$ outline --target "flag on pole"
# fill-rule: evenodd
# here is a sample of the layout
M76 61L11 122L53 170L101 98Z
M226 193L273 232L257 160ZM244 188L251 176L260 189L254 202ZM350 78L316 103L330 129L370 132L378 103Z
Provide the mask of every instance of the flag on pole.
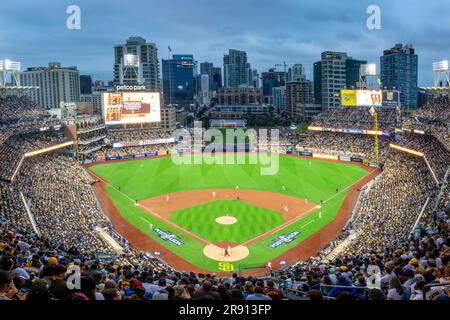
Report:
M171 54L172 50L170 46L169 44L168 49L168 50Z

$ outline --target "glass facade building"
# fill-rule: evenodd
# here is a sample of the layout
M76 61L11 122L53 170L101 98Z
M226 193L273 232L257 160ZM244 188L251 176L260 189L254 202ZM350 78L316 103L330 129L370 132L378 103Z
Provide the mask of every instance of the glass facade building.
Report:
M193 55L186 54L182 55L172 55L172 59L162 59L163 90L164 104L174 106L178 108L189 109L194 106L194 99L195 87L194 78L196 75L196 63L194 60Z
M418 57L415 53L415 50L409 45L396 44L392 49L384 51L383 56L380 57L381 73L381 81L383 86L390 90L396 89L400 91L400 99L402 108L408 110L416 110L418 107Z

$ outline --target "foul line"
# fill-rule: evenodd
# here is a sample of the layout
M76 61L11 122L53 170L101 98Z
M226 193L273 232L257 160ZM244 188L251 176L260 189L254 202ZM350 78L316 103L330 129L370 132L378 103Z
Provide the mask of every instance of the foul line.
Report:
M188 231L182 228L170 221L160 215L156 212L139 203L138 202L137 206L142 208L156 218L164 222L172 227L188 236L190 236L196 239L205 244L210 245L214 245L214 244ZM130 197L129 196L118 189L113 185L105 180L101 177L89 170L94 176L102 181L107 185L108 185L128 199L134 204L136 203L135 200ZM130 211L134 216L145 220L144 218L138 216L137 217L135 213L130 210ZM149 223L147 219L146 221Z
M277 227L255 237L238 245L247 246L259 240L268 236L276 233L288 227L298 221L302 219L308 214L313 211L321 208L321 206L316 206L304 212L300 215L292 219ZM177 230L200 241L209 245L215 245L212 243L182 228L170 221L160 215L152 210L138 203L137 206L138 206L144 209L153 216L162 221L168 224ZM116 187L99 176L91 170L88 171L97 178L102 181L107 185L109 185L115 190L131 201L133 204L136 201L118 189ZM327 203L367 177L367 175L357 181L347 186L329 198L324 201L323 200L323 204ZM312 220L305 225L300 228L303 228L312 223L316 220ZM369 175L373 173L375 170L369 171ZM129 211L135 216L134 212ZM137 217L144 220L146 219L139 217Z

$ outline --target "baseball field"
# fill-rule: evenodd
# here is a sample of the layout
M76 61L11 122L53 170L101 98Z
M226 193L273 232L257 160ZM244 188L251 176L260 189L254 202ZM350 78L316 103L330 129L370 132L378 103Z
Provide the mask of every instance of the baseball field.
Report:
M260 175L260 164L213 164L175 164L170 156L165 156L140 160L112 162L93 165L88 168L102 183L102 190L108 201L100 201L106 212L118 212L120 217L111 219L117 230L126 230L125 237L136 247L161 253L161 258L176 268L191 266L196 270L215 272L232 272L251 266L264 266L270 261L274 268L281 268L287 265L286 253L302 249L301 244L314 235L327 238L325 226L334 221L349 191L356 183L366 179L370 172L359 165L287 156L279 156L279 171L274 175Z

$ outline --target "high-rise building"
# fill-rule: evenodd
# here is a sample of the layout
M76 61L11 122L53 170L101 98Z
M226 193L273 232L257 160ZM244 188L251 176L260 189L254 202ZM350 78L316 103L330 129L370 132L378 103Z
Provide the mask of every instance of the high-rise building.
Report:
M260 86L259 75L257 69L251 69L250 72L250 86L254 87L255 88L259 88Z
M304 64L294 64L293 66L288 69L287 81L304 81L306 80L305 69L303 65Z
M221 67L214 67L213 70L213 86L212 90L215 91L222 87L222 71Z
M349 88L353 88L351 87L357 88L360 80L360 70L362 65L366 65L367 61L363 60L359 60L350 58L346 60L346 87Z
M213 89L213 83L214 77L213 79L214 72L214 68L213 63L207 62L202 62L204 63L200 63L200 75L208 75L208 86L207 91L212 91Z
M47 67L31 67L22 72L20 76L22 86L36 86L40 88L34 91L30 91L29 95L31 99L46 109L59 108L62 102L80 102L80 76L77 67L61 67L61 62L50 62Z
M400 99L402 108L408 110L414 110L418 108L418 58L413 47L410 45L397 44L389 50L385 50L380 59L381 78L382 86L390 90L396 89L400 91Z
M336 107L340 106L340 98L341 90L346 87L346 66L348 57L346 53L326 51L322 53L321 57L322 99L322 104L324 108Z
M253 105L251 104L262 105L262 89L249 86L245 87L242 86L237 88L229 88L223 87L218 90L218 101L219 105Z
M178 108L189 109L193 107L194 103L194 94L196 90L194 81L194 77L196 77L196 62L193 57L193 55L187 54L174 54L171 59L163 59L162 62L163 88L164 104L174 106Z
M305 104L310 104L313 100L313 93L312 82L308 80L303 81L295 81L286 83L286 111L290 116L299 117L304 117L304 108Z
M280 110L284 110L286 106L286 96L285 98L286 92L286 87L284 86L279 86L281 87L276 87L272 88L272 94L273 106L279 109Z
M247 55L245 51L242 51L233 49L229 49L229 53L224 55L223 63L224 73L224 87L235 88L241 85L252 85L251 73L251 69L250 65L247 60Z
M92 92L92 85L93 87L92 77L89 75L80 75L80 93L83 94L91 94Z
M314 98L316 103L318 104L322 104L322 65L321 61L319 61L314 63L313 71L313 75L314 79L313 78L314 84Z
M356 60L346 54L348 53L327 51L322 53L320 63L315 63L314 68L314 82L315 90L321 90L321 102L324 108L338 107L341 103L340 99L341 90L347 88L356 87L359 81L360 66L367 63L366 61ZM316 101L318 101L317 97L318 93L316 91Z
M272 89L276 87L281 87L285 85L286 79L286 73L282 71L277 71L273 68L265 72L261 73L261 77L263 92L264 103L269 104L273 104L273 93Z
M145 39L141 37L131 37L127 40L125 45L118 45L114 47L115 58L114 63L114 84L137 85L145 85L150 90L159 90L159 62L157 54L157 49L155 43L147 43Z

